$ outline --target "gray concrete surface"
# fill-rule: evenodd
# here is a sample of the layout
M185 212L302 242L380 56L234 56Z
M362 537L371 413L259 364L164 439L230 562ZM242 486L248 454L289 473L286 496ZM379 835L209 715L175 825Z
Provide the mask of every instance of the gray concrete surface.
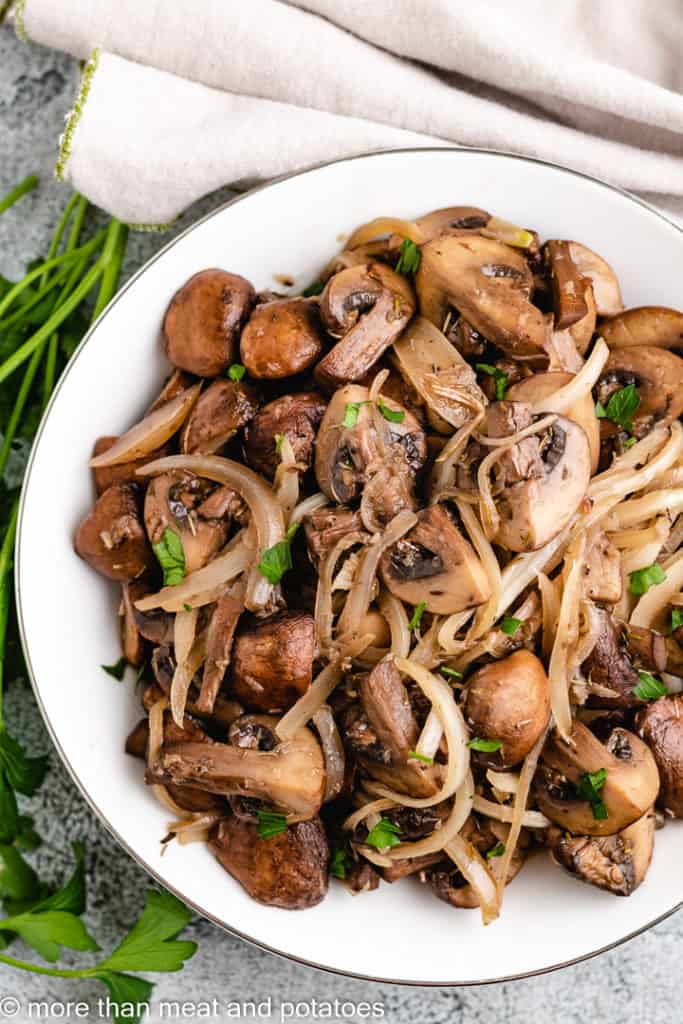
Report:
M159 976L154 999L260 1001L271 998L276 1020L283 1001L340 1000L380 1002L384 1008L384 1018L394 1024L444 1024L452 1020L468 1024L527 1024L531 1020L580 1024L589 1021L617 1021L621 1024L665 1024L680 1017L679 976L683 936L683 916L678 915L624 946L587 963L535 979L477 989L419 989L368 983L327 975L266 954L198 919L189 930L199 943L199 953L180 975ZM67 192L52 179L57 135L74 94L77 70L70 59L17 41L8 28L0 29L0 195L31 171L41 175L41 188L0 221L0 273L19 274L26 261L43 252ZM50 751L50 773L37 798L25 802L46 842L34 857L40 872L48 879L59 880L69 868L69 842L81 837L87 841L90 891L88 925L104 949L110 948L138 913L149 878L122 850L87 808L53 751L27 684L11 689L6 710L11 729L36 753ZM97 997L102 993L95 984L18 973L0 965L0 1021L4 997L15 995L23 1006L14 1020L29 1020L28 999L54 1000L53 1017L76 1018L59 1009L68 999L91 1002L90 1020L98 1020ZM126 271L129 275L170 236L135 235L131 240ZM213 196L188 213L183 224L217 203L222 197ZM405 945L420 942L406 927Z

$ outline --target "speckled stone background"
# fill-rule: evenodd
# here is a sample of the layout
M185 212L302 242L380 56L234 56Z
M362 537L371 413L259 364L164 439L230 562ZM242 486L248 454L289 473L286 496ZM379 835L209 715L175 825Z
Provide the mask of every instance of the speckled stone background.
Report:
M243 1001L271 999L275 1020L284 1001L338 1000L379 1002L390 1024L443 1024L454 1021L470 1024L557 1022L565 1024L606 1021L622 1024L667 1024L680 1018L680 960L683 947L683 916L679 914L624 946L586 963L535 979L476 989L419 989L369 983L327 975L266 954L198 919L189 929L200 950L181 974L159 976L154 999ZM8 27L0 28L0 195L31 171L41 175L41 188L0 220L0 272L10 276L20 273L28 260L44 252L53 226L65 200L65 189L52 179L56 139L73 97L78 71L73 60L17 41ZM88 841L89 889L88 926L104 949L110 948L140 911L148 877L117 845L85 805L54 752L50 752L50 773L37 798L26 802L45 841L35 859L42 876L59 881L70 867L69 843L79 837ZM4 997L16 995L23 1007L13 1020L29 1021L28 1000L55 1000L53 1017L78 1019L61 1007L67 1000L84 1000L91 1003L90 1020L100 1019L96 999L103 994L96 983L39 977L0 967L0 1021ZM50 750L50 743L27 684L11 689L6 713L12 730L36 753ZM139 234L130 239L126 269L127 277L169 237ZM177 230L225 198L216 194L187 213ZM406 920L405 950L419 941ZM359 916L372 912L371 904L359 901ZM17 955L31 956L16 944ZM457 934L443 940L457 943ZM354 1019L347 1014L332 1019Z

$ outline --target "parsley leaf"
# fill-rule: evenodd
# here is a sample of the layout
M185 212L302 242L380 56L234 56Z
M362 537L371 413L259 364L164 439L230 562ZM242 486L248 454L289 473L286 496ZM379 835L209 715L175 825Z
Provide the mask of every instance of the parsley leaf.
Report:
M365 840L365 843L378 849L383 849L392 847L400 843L399 837L401 833L401 828L385 817L381 817L380 821L373 827Z
M401 410L394 410L385 404L380 397L377 402L377 406L383 417L390 422L397 423L402 423L405 417L405 411Z
M506 635L513 636L522 625L524 620L521 620L512 616L506 616L501 620L500 628Z
M634 571L629 574L630 588L632 594L638 596L645 594L653 586L660 584L666 579L666 575L661 566L657 562L651 565Z
M500 740L494 739L488 739L475 737L467 743L468 747L476 751L485 752L496 752L501 749L502 744Z
M183 545L179 535L167 527L164 532L160 541L152 545L153 550L160 564L163 571L165 586L174 586L181 582L185 575L185 559Z
M494 378L495 394L496 399L500 401L504 399L507 386L508 374L504 372L494 365L483 363L477 363L475 366L476 370Z
M670 632L674 632L682 626L683 626L683 609L679 608L673 608L671 611L671 623Z
M289 527L285 535L285 539L277 543L263 552L258 567L259 572L272 584L278 583L286 572L293 567L291 551L291 543L301 522L296 522Z
M420 753L416 751L411 750L408 754L408 760L417 760L429 765L432 765L434 762L434 758Z
M504 855L506 848L504 843L500 842L486 852L485 856L487 860L499 857Z
M4 773L0 772L0 843L5 844L13 842L20 829L20 820L15 792L6 780Z
M604 786L607 776L607 770L603 768L593 772L587 772L581 775L576 788L578 797L590 803L593 813L594 819L599 820L604 820L608 817L607 808L600 794L600 792Z
M333 850L330 863L330 873L335 877L341 879L346 879L348 864L349 857L345 850L341 848L337 848Z
M101 665L101 668L110 676L120 681L123 679L127 665L126 657L121 656L118 661L110 665Z
M280 453L285 436L282 432L275 435L275 450L276 454L280 454Z
M344 419L343 417L342 426L346 428L350 428L356 425L361 406L368 403L364 402L354 402L345 404Z
M321 294L324 288L324 284L319 281L314 281L301 292L302 297L310 297L315 296Z
M425 601L420 601L418 605L414 609L413 614L408 625L409 631L414 631L418 629L420 625L422 617L426 607Z
M448 676L459 679L463 679L463 673L448 666L441 666L439 670L443 675Z
M147 894L146 904L141 916L133 928L116 948L98 967L110 971L149 971L172 972L181 969L184 961L196 952L196 943L189 941L175 941L177 936L191 920L192 914L177 898L167 892L150 890Z
M128 974L97 970L92 974L104 983L110 994L112 1014L116 1024L138 1024L149 1004L154 985L146 980Z
M407 238L401 243L400 250L400 254L395 268L398 273L407 275L416 273L419 268L421 260L421 252L418 246L411 239Z
M10 901L14 904L21 904L25 905L41 897L43 893L38 877L34 871L23 858L16 846L8 845L1 845L0 850L0 895L6 906ZM2 930L0 925L0 935Z
M635 437L630 437L625 441L623 445L624 449L628 449L635 445L637 440Z
M42 783L46 769L46 757L28 757L18 742L0 726L0 766L4 771L7 781L12 788L23 795L32 796Z
M637 391L636 385L632 383L623 388L613 392L605 406L597 401L595 408L595 413L598 418L607 418L629 433L633 430L632 418L640 405L640 397Z
M245 375L246 371L246 367L244 365L236 363L231 365L228 370L228 375L229 379L235 382L241 381Z
M654 676L644 671L637 671L641 682L631 691L640 699L646 701L652 701L668 694L668 690L665 684Z
M286 815L280 812L276 812L260 809L258 812L258 834L260 838L266 839L286 831L287 829L287 822Z

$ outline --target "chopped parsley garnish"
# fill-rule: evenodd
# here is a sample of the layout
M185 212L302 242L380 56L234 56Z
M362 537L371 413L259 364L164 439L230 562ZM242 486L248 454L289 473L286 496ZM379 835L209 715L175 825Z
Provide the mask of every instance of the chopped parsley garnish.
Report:
M395 268L397 272L406 275L415 274L419 268L421 260L421 253L419 247L411 239L407 238L401 243L399 258Z
M635 445L637 440L635 437L630 437L624 442L623 447L626 449L628 449Z
M640 405L640 398L635 384L631 383L625 387L616 391L610 396L606 406L598 401L595 406L595 413L598 418L607 418L627 432L631 433L633 428L632 423L632 418Z
M302 291L302 297L312 297L321 294L324 288L324 284L319 281L314 281Z
M671 609L671 623L670 632L674 632L682 626L683 626L683 609L677 608Z
M493 365L484 363L477 363L475 366L476 370L494 378L495 394L496 399L500 401L504 399L507 386L508 375L497 367Z
M228 375L229 379L235 382L238 382L242 380L246 372L245 366L241 364L232 364L228 370Z
M607 776L607 770L603 768L593 772L587 772L582 774L576 787L579 798L590 803L595 820L605 820L608 816L607 809L600 793L605 784Z
M418 629L420 625L422 617L426 607L425 601L420 601L418 605L414 609L414 611L409 623L409 630L414 631Z
M637 671L641 682L633 689L633 693L640 699L646 701L653 701L668 694L668 690L665 684L659 679L649 673L642 671Z
M434 762L434 758L411 750L408 754L408 760L417 760L429 765L432 765Z
M260 838L266 839L286 831L287 827L287 821L285 813L276 812L260 809L258 812L258 834Z
M291 543L300 525L300 521L291 524L285 535L285 539L277 543L263 552L258 567L259 572L272 584L279 583L285 573L293 567L291 551Z
M275 434L275 450L276 454L280 454L285 435L281 433Z
M485 855L486 859L488 860L499 857L504 855L506 847L504 843L500 842L487 851Z
M463 673L447 666L441 666L439 671L444 675L459 679L463 679Z
M366 838L365 843L378 849L390 848L400 843L399 837L401 833L401 828L387 818L381 817L380 821L373 827Z
M191 605L187 603L183 603L183 610L187 612L189 612L193 610L193 609Z
M475 737L466 744L470 749L481 752L495 752L499 751L502 745L501 741L496 739L488 739Z
M101 665L101 667L106 673L119 681L123 679L127 665L126 657L121 656L118 661L110 665Z
M523 624L523 620L518 619L513 616L506 616L501 620L500 629L507 635L512 637Z
M390 422L398 423L402 423L405 417L405 412L402 410L393 410L385 404L380 397L377 402L377 406L383 417Z
M630 586L631 593L637 596L641 596L648 592L651 587L661 583L666 580L666 575L661 566L657 562L651 565L634 571L629 574Z
M345 850L341 848L337 848L333 850L330 863L330 871L333 876L340 879L345 879L347 875L347 871L349 864L349 856Z
M350 428L356 425L356 424L361 407L367 402L354 402L345 404L344 419L343 417L342 426L346 428Z
M174 586L181 582L185 575L185 559L183 546L180 536L167 527L163 533L161 540L151 546L163 571L164 581L164 586Z

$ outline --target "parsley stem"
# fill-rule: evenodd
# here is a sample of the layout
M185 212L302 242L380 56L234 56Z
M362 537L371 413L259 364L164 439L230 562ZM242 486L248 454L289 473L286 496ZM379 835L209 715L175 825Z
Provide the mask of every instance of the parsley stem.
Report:
M56 332L49 340L43 380L42 410L44 410L47 405L54 387L56 375L59 336Z
M26 962L4 954L0 954L0 962L7 964L9 966L34 973L56 977L67 978L81 978L91 976L96 976L93 969L74 969L46 967Z
M47 261L56 256L64 233L73 211L79 199L79 193L73 193L66 205L53 234L47 254ZM41 284L45 284L49 273L45 271L41 279Z
M2 708L4 661L9 613L9 602L11 586L10 576L19 505L19 499L16 497L0 550L0 731L3 726Z
M7 424L0 452L0 478L2 477L11 449L11 445L14 438L40 362L44 351L45 341L34 352L26 370L10 416Z
M107 236L102 255L105 266L91 320L94 323L116 292L127 244L128 228L115 218L112 218L107 231Z
M34 175L29 175L20 183L8 193L0 201L0 214L2 214L16 203L21 198L27 193L36 188L39 183L38 177Z
M67 318L80 304L92 289L102 275L105 265L101 256L83 279L80 284L59 308L55 310L45 323L18 349L0 365L0 384L9 377L42 343L46 338L50 337Z

